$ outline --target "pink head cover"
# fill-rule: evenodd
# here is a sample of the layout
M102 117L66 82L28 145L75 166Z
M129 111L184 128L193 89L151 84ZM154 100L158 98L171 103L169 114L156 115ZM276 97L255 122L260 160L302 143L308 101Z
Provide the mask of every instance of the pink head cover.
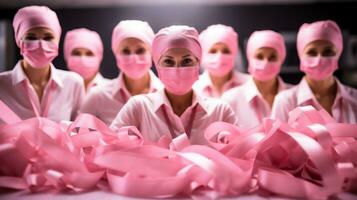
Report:
M158 66L158 62L161 56L168 50L174 48L183 48L189 50L198 60L200 62L202 55L202 51L201 46L198 39L198 33L196 29L192 27L180 25L176 25L168 27L162 29L156 34L153 42L152 49L153 59L156 66Z
M154 36L154 33L152 29L148 23L143 21L137 20L124 20L122 21L116 25L112 33L112 40L111 47L112 45L112 50L114 53L116 49L122 40L128 38L134 38L142 40L143 42L147 44L150 49L151 47Z
M203 52L204 53L208 53L212 46L216 44L217 43L223 43L227 45L231 51L234 56L236 56L238 49L238 35L234 30L232 27L220 24L215 24L217 25L212 25L208 27L204 31L203 30L199 36L199 40L202 46Z
M247 44L247 56L248 60L250 60L255 57L254 56L256 51L261 48L266 47L272 48L276 50L278 54L279 59L278 57L280 63L282 63L284 60L286 56L286 51L284 41L284 39L282 35L276 32L269 30L263 30L261 31L255 31L250 37Z
M94 54L97 57L101 60L103 56L103 44L101 39L98 33L85 28L77 28L79 29L74 29L70 31L68 31L65 37L64 44L64 56L66 61L71 54L71 52L76 48L85 48L91 50Z
M62 30L57 16L56 13L49 8L45 6L28 6L18 10L14 18L13 22L13 26L15 35L15 39L18 46L22 46L20 45L21 39L26 32L33 28L38 27L43 27L51 29L56 37L60 39L61 32Z
M343 48L343 39L342 35L341 30L337 24L337 23L331 20L327 20L323 21L318 21L311 23L310 24L306 23L301 26L297 35L297 48L300 59L302 55L305 47L310 43L317 40L326 40L332 43L336 47L338 51L337 55L340 56L342 52Z

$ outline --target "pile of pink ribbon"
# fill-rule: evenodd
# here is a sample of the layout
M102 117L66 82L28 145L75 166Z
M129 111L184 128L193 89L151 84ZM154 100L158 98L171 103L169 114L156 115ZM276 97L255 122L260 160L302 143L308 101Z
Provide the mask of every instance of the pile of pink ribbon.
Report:
M48 191L72 191L79 192L96 189L108 190L122 195L153 198L182 197L206 197L213 198L253 193L298 198L326 199L342 192L356 192L357 184L357 125L336 123L324 110L318 111L311 107L299 107L291 112L289 123L282 123L276 120L265 119L263 125L247 131L242 131L236 126L221 122L211 124L205 131L205 136L212 146L191 145L185 134L173 139L164 136L156 143L145 141L136 127L124 127L116 134L98 119L88 114L82 114L73 122L65 122L57 123L44 118L33 118L26 120L21 120L0 101L0 117L8 124L0 125L0 187L37 192Z

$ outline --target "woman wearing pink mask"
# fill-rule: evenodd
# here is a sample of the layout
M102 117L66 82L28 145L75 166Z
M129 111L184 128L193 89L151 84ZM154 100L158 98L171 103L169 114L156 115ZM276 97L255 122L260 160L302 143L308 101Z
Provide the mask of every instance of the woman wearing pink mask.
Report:
M262 123L263 118L271 116L271 108L273 104L275 96L281 91L286 89L288 87L278 75L285 59L286 53L284 39L281 34L270 30L265 30L263 31L255 31L250 37L247 44L247 58L249 63L248 70L253 77L241 86L228 91L223 95L222 99L230 104L231 108L235 111L240 126L244 129L252 128Z
M304 24L301 26L297 36L297 48L300 61L300 70L304 72L305 76L297 86L278 95L274 104L272 115L277 118L283 121L287 121L289 112L296 107L310 105L319 110L324 109L328 112L335 118L337 122L346 123L357 123L357 90L341 84L333 75L334 71L338 68L338 61L343 49L343 40L341 31L338 25L334 21L328 20L326 21L319 21L309 24Z
M236 123L236 119L233 112L228 105L224 104L217 100L200 97L196 92L192 90L192 86L199 76L199 66L201 59L202 50L198 40L198 34L195 28L184 26L170 26L159 31L155 37L153 44L153 59L160 78L165 87L157 92L145 95L141 95L131 98L119 113L111 125L112 129L117 130L123 126L135 126L140 130L146 140L157 141L163 136L174 138L181 134L186 133L192 144L207 144L203 134L208 125L217 121L223 121L231 123Z
M117 62L117 66L121 72L119 77L92 89L88 94L80 110L81 113L89 113L99 118L105 123L109 125L113 120L123 106L132 96L153 92L163 87L160 81L150 69L152 65L151 49L152 41L154 37L154 32L147 22L135 20L126 20L120 22L114 29L112 35L112 50L115 56Z
M13 26L15 35L16 43L20 50L23 59L18 62L12 71L4 72L0 74L0 100L9 106L20 118L25 119L33 117L45 117L57 121L73 119L77 112L82 98L84 94L84 89L82 79L75 73L56 69L51 62L58 54L58 49L61 32L61 28L56 13L44 6L29 6L18 10L13 21Z
M84 79L84 83L86 90L92 87L107 81L99 72L100 65L103 57L103 44L101 39L98 33L94 31L89 30L85 28L79 28L67 32L65 37L64 44L64 57L67 63L68 69L77 73Z
M194 86L195 89L203 95L215 98L220 98L223 93L228 90L244 83L249 79L249 75L239 72L234 70L235 61L238 51L238 36L232 27L219 24L210 26L200 34L199 39L203 50L202 65L205 71Z

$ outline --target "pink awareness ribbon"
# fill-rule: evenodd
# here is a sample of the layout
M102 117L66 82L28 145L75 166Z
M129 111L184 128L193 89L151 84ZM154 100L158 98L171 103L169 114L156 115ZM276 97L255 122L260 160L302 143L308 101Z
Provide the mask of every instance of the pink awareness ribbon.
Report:
M216 198L220 196L233 196L258 192L295 198L327 199L344 191L351 191L357 187L357 142L357 125L337 123L325 111L318 111L311 107L299 107L291 112L289 123L282 123L278 120L264 119L262 125L246 131L241 130L234 125L222 122L213 123L203 132L210 146L191 145L187 135L183 134L173 139L164 136L157 142L145 141L136 127L122 127L118 132L114 132L98 119L88 114L80 114L74 122L57 123L45 118L34 118L22 120L0 100L0 116L7 124L0 124L0 187L34 191L63 190L84 191L94 189L107 189L122 195L149 198L162 198L183 196Z

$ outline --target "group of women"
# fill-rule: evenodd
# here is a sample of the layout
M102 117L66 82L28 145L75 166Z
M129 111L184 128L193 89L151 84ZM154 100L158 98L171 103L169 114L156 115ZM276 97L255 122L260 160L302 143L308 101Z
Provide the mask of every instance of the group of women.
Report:
M249 38L246 50L249 74L238 72L234 68L238 50L238 34L232 27L220 24L210 26L199 34L195 28L182 25L169 26L155 33L147 22L136 20L125 20L118 23L112 31L111 48L116 60L116 64L120 72L118 77L111 80L104 78L99 72L103 56L103 46L100 36L94 31L83 28L75 29L67 32L64 39L64 57L69 71L56 69L52 62L58 54L61 27L55 12L44 6L28 6L18 10L13 21L16 44L20 50L22 58L12 70L0 73L0 99L22 119L34 117L45 117L55 121L72 120L80 113L89 113L100 119L114 130L118 130L124 126L136 126L146 140L157 141L163 134L173 138L185 132L193 144L207 144L203 135L204 131L211 123L221 121L234 124L247 130L261 124L264 118L271 117L286 122L290 111L299 106L311 105L317 109L325 109L337 122L350 123L357 123L357 90L341 83L333 74L338 67L338 62L343 49L343 40L340 28L334 21L329 20L303 24L298 31L297 40L297 49L300 60L300 70L306 74L296 87L286 83L278 76L286 56L286 52L283 35L271 30L254 31ZM157 77L151 70L153 62L157 73ZM200 67L205 71L200 75Z

